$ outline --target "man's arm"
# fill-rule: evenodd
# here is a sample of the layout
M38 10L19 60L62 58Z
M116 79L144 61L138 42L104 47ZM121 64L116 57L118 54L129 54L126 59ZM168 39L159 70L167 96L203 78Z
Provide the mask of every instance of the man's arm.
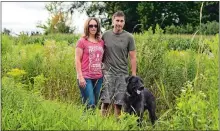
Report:
M136 76L136 52L134 49L133 51L129 51L129 54L131 65L132 76Z

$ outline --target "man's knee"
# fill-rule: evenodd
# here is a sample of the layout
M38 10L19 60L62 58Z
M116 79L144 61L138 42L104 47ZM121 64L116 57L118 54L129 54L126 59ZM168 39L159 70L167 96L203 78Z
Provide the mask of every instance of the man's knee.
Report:
M102 103L101 110L102 116L107 116L108 114L109 103Z
M122 109L122 105L114 104L114 108L117 110L121 110Z
M109 103L102 103L102 109L106 109L105 110L109 107Z

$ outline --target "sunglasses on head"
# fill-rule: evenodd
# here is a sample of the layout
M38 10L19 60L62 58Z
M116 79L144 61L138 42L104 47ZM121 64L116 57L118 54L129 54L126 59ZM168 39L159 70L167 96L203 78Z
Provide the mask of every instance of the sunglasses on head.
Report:
M89 28L93 28L93 27L97 28L99 26L95 25L89 25Z

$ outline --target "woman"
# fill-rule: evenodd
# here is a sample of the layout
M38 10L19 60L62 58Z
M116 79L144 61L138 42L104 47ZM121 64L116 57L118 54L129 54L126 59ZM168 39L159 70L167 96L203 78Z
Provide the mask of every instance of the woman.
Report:
M82 101L85 104L87 104L87 110L88 108L92 108L94 109L98 102L101 88L103 80L103 76L101 67L104 50L104 41L101 39L100 34L100 24L97 18L89 18L88 19L85 23L84 28L84 34L78 41L76 46L75 55L75 60L77 75L77 79L79 88L81 93Z

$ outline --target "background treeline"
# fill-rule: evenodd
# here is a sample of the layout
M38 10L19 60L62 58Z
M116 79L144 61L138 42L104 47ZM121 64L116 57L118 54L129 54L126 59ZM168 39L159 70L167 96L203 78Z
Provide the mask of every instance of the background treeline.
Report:
M200 23L200 12L203 15L202 20L202 30L210 30L205 34L215 34L218 32L219 12L219 2L203 2L202 12L201 9L202 2L198 1L174 1L176 2L162 1L121 1L119 2L111 1L109 2L93 2L89 4L86 2L74 2L70 9L73 13L75 8L82 11L86 11L88 16L93 16L98 17L101 19L103 26L107 29L111 28L111 18L114 12L120 10L124 11L126 17L126 21L125 30L132 32L139 32L147 30L151 27L154 32L157 24L167 33L191 34L193 30L197 30ZM172 29L176 27L176 30Z

